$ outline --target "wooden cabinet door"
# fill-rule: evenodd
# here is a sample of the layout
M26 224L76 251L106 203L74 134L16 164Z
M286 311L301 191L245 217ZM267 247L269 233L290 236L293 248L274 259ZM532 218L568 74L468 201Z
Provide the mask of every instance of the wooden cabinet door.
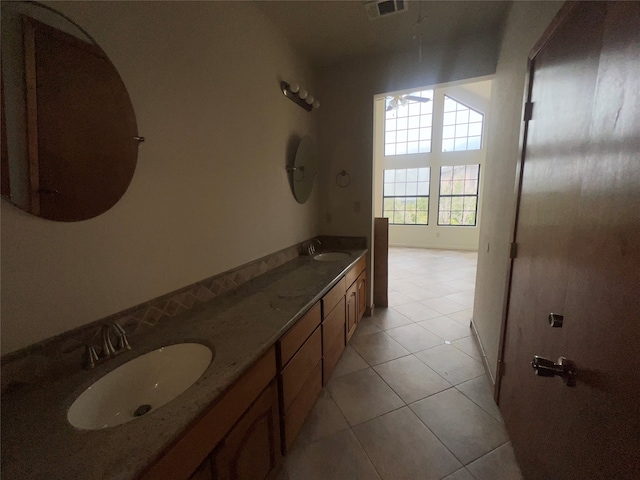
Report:
M277 466L281 458L278 401L276 383L272 382L258 398L224 439L222 444L215 453L213 462L214 478L218 480L265 480L275 474Z
M346 336L348 342L353 334L357 325L358 304L357 299L357 282L353 282L355 283L347 290L346 297L346 330L347 332Z
M363 271L358 278L356 282L357 286L357 322L364 316L366 309L366 273L367 272Z

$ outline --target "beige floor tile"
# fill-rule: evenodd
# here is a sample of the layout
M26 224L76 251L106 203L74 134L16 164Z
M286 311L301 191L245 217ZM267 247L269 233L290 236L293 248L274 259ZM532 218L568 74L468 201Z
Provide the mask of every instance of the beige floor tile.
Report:
M430 291L430 286L440 283L440 282L429 275L419 275L406 280L409 283L417 287L426 289ZM426 267L425 270L431 270L431 267ZM448 293L453 293L452 291ZM438 293L442 292L435 292Z
M474 306L474 302L475 294L474 289L469 291L465 291L444 296L443 298L463 305L467 308L464 309L472 308Z
M360 444L351 430L345 430L293 451L287 456L285 465L288 475L288 480L374 480L380 478Z
M414 356L410 355L375 366L374 369L382 378L402 399L405 403L409 404L449 388L452 388L450 384L434 371Z
M443 339L435 335L424 328L419 324L412 324L387 330L384 332L399 343L405 348L411 352L417 352L439 345L443 345Z
M442 282L451 280L451 274L450 269L446 267L436 268L431 268L427 267L428 273L427 275L432 279L438 282Z
M405 289L416 288L411 281L412 277L408 277L405 279L395 279L389 282L389 291L396 291L405 294Z
M403 288L399 290L402 294L416 301L420 301L440 297L442 294L417 286Z
M372 420L354 428L354 432L383 480L437 480L461 467L459 462L434 435L416 416L410 409L405 407Z
M391 275L392 273L394 277L400 279L408 277L414 275L414 274L415 273L408 269L397 266L392 262L389 262L389 271Z
M413 321L407 317L401 314L393 308L376 308L371 318L372 323L373 323L381 329L384 330L414 323Z
M459 292L459 288L456 287L449 284L450 282L446 283L444 282L440 282L429 286L427 288L435 292L439 293L443 296Z
M492 417L466 397L455 389L449 389L421 400L411 405L411 409L421 418L429 428L452 452L465 465L508 441L507 435L503 425Z
M365 360L349 345L347 345L330 378L336 378L351 373L365 369L369 367Z
M411 320L417 322L437 317L441 315L440 313L426 306L419 302L415 302L407 304L395 306L394 309Z
M414 302L415 300L411 298L396 290L388 291L388 305L391 307L402 305Z
M469 326L465 326L453 320L446 316L440 316L420 322L418 324L443 339L452 342L461 338L467 337L471 335L471 330Z
M471 320L473 316L473 309L472 308L446 315L450 318L464 325L464 326L469 327Z
M356 352L370 365L375 365L381 363L410 354L410 352L403 347L397 342L383 332L379 332L364 336L353 337L350 343Z
M475 480L474 478L469 472L466 468L463 468L446 477L442 480Z
M524 479L518 465L510 441L482 457L467 466L468 469L477 480L519 480Z
M364 317L358 322L356 330L354 333L355 336L361 336L379 332L382 330L373 322L372 317Z
M468 309L468 307L459 303L447 299L443 297L433 298L419 302L443 315L457 312Z
M476 378L460 384L456 386L456 388L490 415L503 424L502 416L498 407L494 400L489 381L485 374Z
M349 428L349 425L335 402L328 391L324 389L316 402L314 407L307 418L299 435L295 442L294 448L298 448L302 445L311 443L338 432Z
M471 335L464 338L453 341L452 345L478 361L482 361L482 354L473 335Z
M401 399L371 368L332 379L327 386L328 390L350 425L356 425L396 409L405 404Z
M482 364L449 344L435 347L417 353L414 355L450 383L454 385L458 384L479 376L485 373Z
M466 278L473 272L467 267L465 267L461 264L456 264L451 266L451 268L446 270L442 276L442 282L456 282L457 280Z

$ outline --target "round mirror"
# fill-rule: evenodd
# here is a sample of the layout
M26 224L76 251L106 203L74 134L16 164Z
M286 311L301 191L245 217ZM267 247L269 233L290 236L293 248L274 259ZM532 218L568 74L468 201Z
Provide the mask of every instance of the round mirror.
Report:
M315 144L310 136L304 136L298 146L295 157L294 165L291 171L292 188L294 196L298 203L302 204L306 202L310 196L312 191L315 178L317 171L317 154Z
M2 92L2 197L27 212L53 221L80 221L95 217L109 210L123 195L129 186L135 170L139 140L135 114L125 86L116 69L104 52L82 28L48 6L24 2L1 2Z

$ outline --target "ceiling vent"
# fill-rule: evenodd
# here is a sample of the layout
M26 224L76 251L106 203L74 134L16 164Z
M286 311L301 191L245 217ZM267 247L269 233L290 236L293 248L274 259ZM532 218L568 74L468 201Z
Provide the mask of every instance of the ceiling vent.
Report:
M408 8L408 0L379 0L374 2L366 3L365 8L368 16L370 20L395 14L405 12Z

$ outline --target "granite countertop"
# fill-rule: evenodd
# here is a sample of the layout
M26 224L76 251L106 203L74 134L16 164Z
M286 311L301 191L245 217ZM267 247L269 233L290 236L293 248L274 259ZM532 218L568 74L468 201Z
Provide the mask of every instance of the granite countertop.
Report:
M132 350L88 371L79 368L63 377L25 386L2 396L2 474L6 479L100 479L127 480L134 479L160 456L174 440L297 321L316 302L322 297L355 262L365 254L367 250L348 250L352 257L348 260L329 262L316 261L307 256L301 256L250 281L236 289L160 324L143 336L132 338ZM100 430L79 430L71 426L66 419L68 409L81 392L102 376L135 357L164 346L182 342L195 342L204 344L215 350L213 362L198 381L181 395L162 407L125 424Z

